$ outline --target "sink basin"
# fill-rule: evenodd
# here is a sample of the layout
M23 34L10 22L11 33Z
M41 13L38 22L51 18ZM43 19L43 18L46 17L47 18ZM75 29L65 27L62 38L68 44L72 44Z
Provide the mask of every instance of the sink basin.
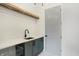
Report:
M27 37L24 39L33 39L35 37Z

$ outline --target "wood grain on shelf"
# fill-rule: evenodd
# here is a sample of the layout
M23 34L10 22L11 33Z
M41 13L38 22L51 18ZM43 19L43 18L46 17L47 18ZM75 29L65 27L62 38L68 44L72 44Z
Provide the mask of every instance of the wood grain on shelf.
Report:
M19 6L15 5L17 4L7 3L0 3L0 5L11 10L18 12L22 14L27 15L36 19L39 19L39 16L36 15L31 12L27 11Z

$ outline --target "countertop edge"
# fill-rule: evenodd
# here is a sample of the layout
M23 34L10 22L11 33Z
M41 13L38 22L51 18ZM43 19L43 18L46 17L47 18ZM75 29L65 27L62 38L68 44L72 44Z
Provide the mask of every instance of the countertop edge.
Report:
M21 39L23 40L19 42L19 41L12 44L8 44L7 46L6 43L3 45L6 45L6 46L2 46L3 44L1 46L1 44L0 43L1 47L0 46L0 50L8 48L19 44L32 41L42 37L45 37L43 36L39 36L41 37L37 37L33 39L28 40L24 39Z

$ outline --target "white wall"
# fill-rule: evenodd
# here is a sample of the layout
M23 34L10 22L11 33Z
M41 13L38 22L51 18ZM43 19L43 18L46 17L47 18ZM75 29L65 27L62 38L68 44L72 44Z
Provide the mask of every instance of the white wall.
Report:
M36 36L37 35L41 36L42 33L44 34L44 28L43 30L44 24L43 25L44 21L43 23L44 18L43 20L44 17L42 13L42 8L38 7L40 6L34 7L34 5L29 3L30 4L25 4L27 3L23 4L17 4L22 6L25 7L26 10L29 10L40 16L40 18L37 22L35 19L28 16L23 15L19 13L15 12L11 10L5 9L7 8L0 7L0 41L11 39L17 39L24 38L24 31L27 27L29 30L31 35ZM40 32L41 34L39 34Z
M38 28L40 32L38 33L43 36L45 35L45 11L43 7L42 7L40 3L38 4L39 8L38 6L38 13L40 18L41 19L37 21L39 22L37 22L39 27Z
M76 55L77 56L78 55L79 57L79 4L63 4L62 8L63 8L62 12L63 10L62 14L63 13L62 15L63 17L62 24L62 55Z
M39 10L38 9L40 6L40 4L33 5L35 4L33 3L20 3L16 4L21 6L19 7L23 7L21 8L28 10L26 11L30 11L35 14L38 15L37 13Z
M52 8L63 4L59 3L44 3L44 7L43 5L44 9L47 9Z

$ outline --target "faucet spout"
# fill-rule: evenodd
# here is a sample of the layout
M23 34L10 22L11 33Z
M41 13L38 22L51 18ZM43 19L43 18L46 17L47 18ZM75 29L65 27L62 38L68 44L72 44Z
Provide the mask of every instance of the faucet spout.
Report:
M26 39L27 35L28 32L29 34L29 30L27 29L25 29L25 35L24 36ZM27 33L26 32L27 30Z

